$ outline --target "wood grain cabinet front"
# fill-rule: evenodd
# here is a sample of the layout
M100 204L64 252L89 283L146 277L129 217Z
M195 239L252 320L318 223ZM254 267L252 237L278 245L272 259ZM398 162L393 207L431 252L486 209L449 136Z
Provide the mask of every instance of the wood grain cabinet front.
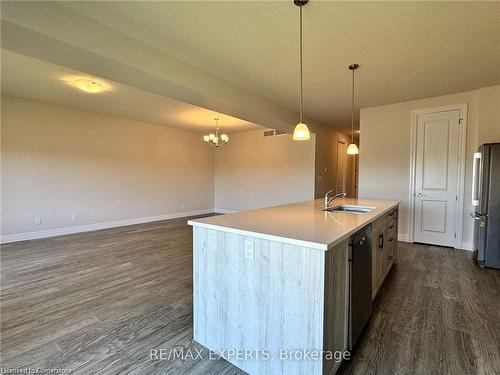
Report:
M396 260L397 256L397 248L398 244L397 233L397 210L390 213L388 221L388 244L387 242L388 248L386 254L386 273L388 273L391 267Z
M376 220L372 225L372 299L374 299L391 268L397 258L397 247L398 249L397 235L398 225L397 227L398 209L396 208L387 214Z
M374 299L380 287L382 274L383 274L384 264L383 257L384 259L384 243L386 239L387 235L387 219L385 216L373 222L372 229L372 299Z

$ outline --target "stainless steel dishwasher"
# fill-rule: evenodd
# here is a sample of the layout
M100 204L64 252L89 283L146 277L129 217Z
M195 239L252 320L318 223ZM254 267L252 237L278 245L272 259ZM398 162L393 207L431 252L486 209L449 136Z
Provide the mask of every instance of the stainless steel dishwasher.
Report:
M372 307L372 273L371 240L371 225L369 225L351 236L349 248L349 325L348 348L352 351L357 341L368 321L371 315Z

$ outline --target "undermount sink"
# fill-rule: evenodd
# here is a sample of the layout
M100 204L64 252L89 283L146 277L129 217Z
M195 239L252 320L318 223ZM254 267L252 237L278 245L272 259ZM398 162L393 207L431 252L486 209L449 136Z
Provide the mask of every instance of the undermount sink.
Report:
M333 212L335 211L348 213L352 213L361 214L366 213L372 211L375 207L364 206L354 205L337 205L339 206L329 207L323 208L323 211Z

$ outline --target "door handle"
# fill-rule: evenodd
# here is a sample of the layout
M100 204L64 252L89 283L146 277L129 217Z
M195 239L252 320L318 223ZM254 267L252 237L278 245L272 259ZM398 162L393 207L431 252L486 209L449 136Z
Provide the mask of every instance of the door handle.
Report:
M475 220L479 220L482 218L473 213L470 213L471 217Z
M420 192L418 192L417 194L416 192L416 197L422 197L426 195Z
M479 199L477 196L478 191L479 187L479 169L481 161L481 156L483 155L479 152L475 153L474 152L473 166L472 187L472 206L478 206L479 204Z

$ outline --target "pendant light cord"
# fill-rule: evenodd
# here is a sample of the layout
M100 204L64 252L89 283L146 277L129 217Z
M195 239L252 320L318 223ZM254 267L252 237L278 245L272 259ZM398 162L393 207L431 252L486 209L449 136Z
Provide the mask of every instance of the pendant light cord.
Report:
M352 72L352 119L351 123L352 127L351 138L351 142L353 145L354 127L354 75L355 69L353 69Z
M302 38L303 40L302 33L302 6L299 6L300 10L299 14L299 22L300 26L299 30L300 46L299 48L300 52L300 94L299 105L300 119L300 123L303 123L303 61L302 42Z

